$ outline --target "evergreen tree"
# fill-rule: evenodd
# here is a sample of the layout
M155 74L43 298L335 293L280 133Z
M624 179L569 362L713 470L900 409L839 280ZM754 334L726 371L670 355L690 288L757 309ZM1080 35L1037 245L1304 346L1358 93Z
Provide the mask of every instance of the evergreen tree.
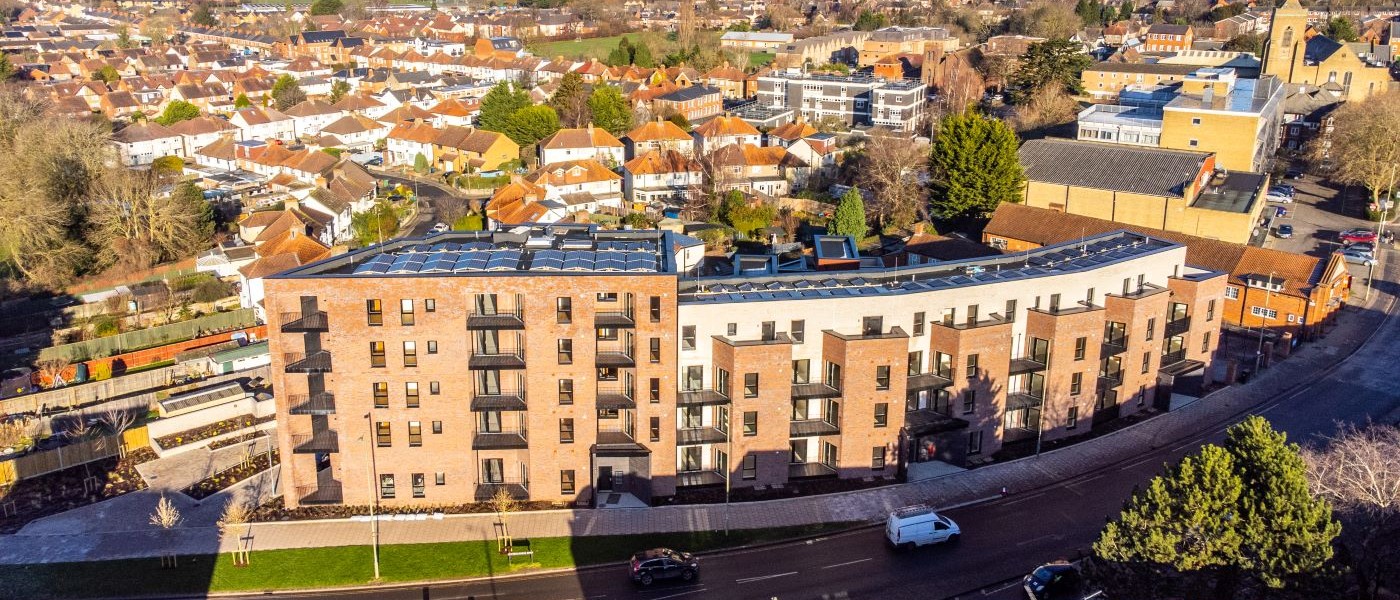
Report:
M414 159L414 169L419 175L429 173L430 165L428 159L423 153L416 153Z
M168 104L160 116L156 117L154 121L162 125L167 126L186 120L197 118L200 114L199 108L191 103L181 100L174 100Z
M1079 44L1068 40L1051 40L1032 44L1021 58L1021 64L1011 79L1019 91L1013 97L1013 101L1018 104L1023 104L1029 99L1029 95L1051 84L1062 85L1068 93L1074 94L1082 92L1081 73L1092 64L1093 59L1082 52Z
M761 202L751 207L740 190L731 190L726 194L720 207L720 220L732 227L743 237L751 237L759 230L770 225L777 214L774 206Z
M632 128L633 118L632 109L617 87L609 85L600 84L595 86L588 99L587 104L592 116L592 123L596 126L605 129L616 136L621 136Z
M679 113L676 113L667 118L667 120L678 126L683 130L689 133L692 129L692 125L684 115Z
M328 97L328 101L333 104L339 102L346 94L350 92L350 86L347 81L340 79L336 79L332 83Z
M235 110L240 110L252 107L252 103L245 93L239 93L234 100L234 106Z
M296 78L289 74L284 74L274 81L270 94L274 107L278 110L285 110L305 100L307 96L300 86Z
M1342 42L1355 42L1359 40L1359 35L1351 20L1342 16L1337 16L1327 21L1325 28L1325 32L1327 36L1335 41Z
M334 15L340 13L343 7L343 0L314 0L310 6L310 14L314 16L327 15Z
M652 68L656 66L656 62L648 44L642 42L633 47L631 55L631 64L644 68Z
M610 51L604 62L611 66L625 66L631 64L633 52L630 40L624 35L620 40L617 47Z
M531 105L528 94L524 90L516 89L508 82L502 81L495 86L482 98L478 120L478 125L483 129L505 133L512 115L517 111Z
M1131 20L1135 11L1134 3L1130 0L1126 0L1119 6L1118 20Z
M949 114L942 119L938 135L934 142L931 159L932 190L931 203L934 211L940 218L981 217L994 211L1001 202L1018 202L1024 177L1018 157L1018 144L1014 131L1005 123L970 110L961 114Z
M190 17L191 23L206 27L213 27L219 24L215 16L214 16L207 3L199 3L196 7Z
M584 86L584 82L580 74L576 72L569 72L564 75L548 103L558 114L562 124L568 127L579 127L589 121L589 111L590 97Z
M834 212L831 222L828 227L829 233L835 235L852 236L858 241L864 238L868 231L868 227L865 215L864 199L859 190L853 187L841 197Z
M7 81L15 75L16 69L10 59L8 54L0 53L0 82Z
M523 148L537 143L560 129L560 120L554 109L546 105L532 105L517 110L510 118L504 133Z

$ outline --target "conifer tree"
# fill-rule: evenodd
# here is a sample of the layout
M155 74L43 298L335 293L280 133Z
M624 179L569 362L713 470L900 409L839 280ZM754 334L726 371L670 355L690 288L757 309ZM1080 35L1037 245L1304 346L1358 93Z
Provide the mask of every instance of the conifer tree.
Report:
M1024 177L1018 156L1018 144L1015 132L1005 123L970 110L960 114L951 114L944 117L933 146L931 161L932 187L931 203L935 213L941 218L980 217L992 213L1001 202L1019 202Z
M510 119L515 112L532 104L528 95L524 90L513 88L510 82L502 81L495 86L482 98L478 120L480 128L492 131L504 133L509 126Z
M865 215L864 199L859 190L853 187L841 197L834 212L831 224L828 229L830 234L854 237L858 241L864 237L868 231L868 227Z
M596 85L588 98L587 105L594 125L604 129L617 136L621 136L631 129L633 121L633 113L631 107L618 89L612 85Z

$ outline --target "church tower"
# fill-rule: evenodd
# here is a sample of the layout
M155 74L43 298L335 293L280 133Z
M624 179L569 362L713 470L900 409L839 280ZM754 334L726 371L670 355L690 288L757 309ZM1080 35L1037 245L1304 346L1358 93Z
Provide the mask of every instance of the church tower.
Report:
M1276 75L1284 82L1293 82L1293 71L1301 61L1306 43L1306 31L1308 23L1308 10L1301 5L1298 0L1287 0L1284 4L1274 9L1268 38L1263 57L1263 75Z

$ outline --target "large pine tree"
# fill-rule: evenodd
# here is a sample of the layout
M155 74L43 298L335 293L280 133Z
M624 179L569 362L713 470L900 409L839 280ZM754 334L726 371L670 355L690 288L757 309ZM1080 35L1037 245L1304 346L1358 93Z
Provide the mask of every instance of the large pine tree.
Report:
M593 124L608 131L616 136L621 136L631 129L633 122L633 113L630 106L617 87L603 84L595 86L587 101Z
M584 82L580 74L576 72L569 72L564 75L548 103L558 114L561 124L566 127L574 128L581 127L589 121L589 95L584 86Z
M528 94L523 90L514 88L510 82L502 81L495 86L482 98L478 120L478 124L480 128L492 131L505 133L510 126L510 120L516 111L532 105Z
M1000 203L1019 201L1024 177L1018 156L1018 141L1012 129L1000 120L987 117L970 109L962 114L949 114L943 118L933 146L931 161L932 186L931 206L939 218L982 217L993 212Z
M864 199L859 190L853 187L841 197L834 212L831 223L828 228L830 233L835 235L852 236L858 241L864 238L869 229L865 215Z

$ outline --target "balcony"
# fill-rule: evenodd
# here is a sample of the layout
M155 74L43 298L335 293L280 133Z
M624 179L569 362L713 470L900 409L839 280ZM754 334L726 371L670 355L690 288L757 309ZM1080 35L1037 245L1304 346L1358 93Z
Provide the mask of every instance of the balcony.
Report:
M1172 320L1167 322L1164 329L1165 335L1169 337L1183 334L1190 330L1190 317Z
M1164 370L1186 360L1186 349L1184 348L1175 351L1163 353L1159 368Z
M962 419L955 418L945 413L932 408L925 408L905 412L905 427L911 435L919 436L958 430L966 428L970 423Z
M529 500L528 481L520 478L505 478L495 482L477 482L474 498L479 502L489 501L496 496L499 491L504 490L515 500Z
M489 392L478 391L473 394L470 408L474 411L521 411L526 410L526 399L524 390L513 390L502 389Z
M632 368L636 366L632 347L627 345L615 344L604 345L600 344L597 348L595 355L595 366L603 368Z
M620 311L601 311L595 314L595 327L630 328L635 327L634 312L631 310L624 310Z
M805 420L795 420L790 422L790 437L794 438L832 435L836 435L840 434L840 429L838 425L827 420L823 419L809 419Z
M296 487L296 493L300 504L304 505L311 504L338 504L343 502L342 485L336 482L325 484L316 484Z
M328 332L328 321L326 312L320 310L309 312L294 312L280 313L280 329L282 333Z
M726 432L714 427L695 427L691 428L682 428L677 430L677 446L685 446L722 443L728 440L728 436Z
M1014 358L1011 360L1009 373L1012 375L1045 371L1048 366L1048 356L1044 355L1033 355L1024 357Z
M726 405L730 403L730 399L722 392L711 389L703 389L699 390L682 390L678 393L677 402L677 406L696 406L719 405Z
M330 415L336 412L335 408L334 395L330 392L323 391L309 394L293 394L288 397L289 413L295 415Z
M832 466L821 463L794 463L789 465L789 471L788 475L789 479L805 479L835 477L837 476L837 470Z
M285 373L327 373L332 371L331 355L329 351L321 350L309 354L303 353L284 353Z
M474 311L467 315L467 330L523 330L525 326L523 319L523 310L518 308L512 311L508 310L490 312Z
M632 388L618 385L612 386L598 386L596 403L598 409L635 409L636 405Z
M474 349L468 358L468 368L473 370L496 369L525 369L525 361L522 348L512 348L502 347L488 351L482 348Z
M939 389L951 386L952 382L950 377L945 376L933 373L924 373L908 376L907 381L907 391L913 391Z
M726 480L724 474L714 470L701 470L697 471L684 471L677 474L677 487L695 487L716 486L723 485Z
M333 430L325 430L311 434L292 436L293 452L301 454L332 453L338 453L338 433Z
M1043 392L1039 392L1027 390L1008 392L1005 410L1009 411L1027 408L1035 408L1040 407L1043 401Z
M1100 381L1110 386L1116 386L1121 384L1123 380L1123 371L1121 368L1113 371L1101 371L1098 377Z
M792 384L791 395L792 399L808 399L831 398L839 397L841 393L839 388L824 383L818 382L816 383L796 383Z
M489 432L477 431L474 436L472 444L473 449L528 449L527 435L523 428L515 431L503 432Z
M1107 357L1119 355L1127 351L1127 339L1125 338L1105 339L1101 345L1101 357Z

